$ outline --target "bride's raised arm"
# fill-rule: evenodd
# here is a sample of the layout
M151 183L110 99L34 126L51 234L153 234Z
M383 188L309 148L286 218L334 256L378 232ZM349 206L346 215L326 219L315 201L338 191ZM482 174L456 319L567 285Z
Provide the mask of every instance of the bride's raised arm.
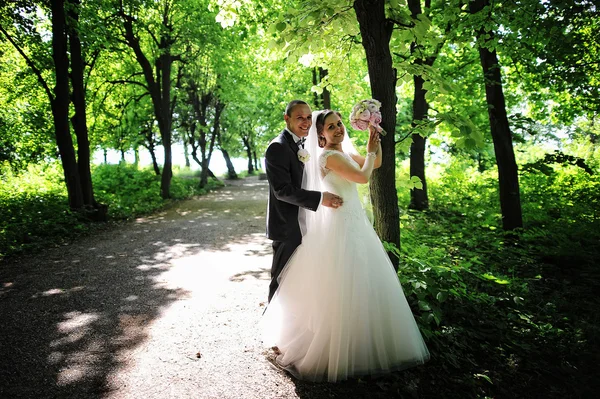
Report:
M381 166L381 151L379 135L374 128L370 132L369 141L367 145L367 149L368 153L366 157L356 156L361 158L361 162L358 161L353 154L352 157L360 165L360 169L355 166L351 163L341 154L332 154L328 156L325 165L327 169L335 171L337 174L346 179L360 184L364 184L368 182L377 160Z
M374 164L374 170L380 167L382 163L382 152L380 140L378 140L378 145L376 151L375 149L376 156ZM361 168L364 167L365 157L357 153L350 153L349 155L358 163ZM370 140L374 134L377 138L379 137L374 127L369 125L370 136Z

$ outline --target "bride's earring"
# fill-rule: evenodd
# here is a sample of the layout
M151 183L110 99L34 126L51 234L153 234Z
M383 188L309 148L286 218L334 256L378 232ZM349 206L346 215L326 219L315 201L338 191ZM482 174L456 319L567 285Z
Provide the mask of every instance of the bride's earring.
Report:
M324 148L326 144L326 140L323 136L319 136L318 139L318 141L319 147Z

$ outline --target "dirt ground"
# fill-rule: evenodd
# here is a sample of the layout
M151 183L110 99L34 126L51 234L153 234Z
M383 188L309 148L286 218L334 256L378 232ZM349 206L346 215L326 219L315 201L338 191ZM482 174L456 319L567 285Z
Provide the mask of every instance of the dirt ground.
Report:
M270 241L264 237L268 184L254 177L236 182L202 197L178 203L159 213L110 228L67 245L34 254L11 258L0 263L0 398L300 398L311 399L334 398L389 398L394 396L394 376L376 380L353 380L336 384L298 381L272 364L273 352L261 345L259 324L267 294L271 256Z

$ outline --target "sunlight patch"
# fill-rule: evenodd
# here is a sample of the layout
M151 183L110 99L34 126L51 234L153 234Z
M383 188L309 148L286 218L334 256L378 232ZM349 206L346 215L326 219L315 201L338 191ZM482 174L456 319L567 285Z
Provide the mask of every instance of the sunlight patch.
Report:
M93 340L82 350L68 355L64 362L65 364L58 373L57 378L57 386L64 386L80 382L83 379L89 379L97 373L94 364L100 363L101 357L104 351L100 341L98 340Z
M45 296L49 296L56 295L64 293L64 290L59 288L55 288L43 292L42 295Z
M66 320L62 322L58 323L58 331L62 333L68 333L80 328L86 327L95 321L99 319L99 315L95 313L84 313L76 311L74 312L70 312L65 314Z

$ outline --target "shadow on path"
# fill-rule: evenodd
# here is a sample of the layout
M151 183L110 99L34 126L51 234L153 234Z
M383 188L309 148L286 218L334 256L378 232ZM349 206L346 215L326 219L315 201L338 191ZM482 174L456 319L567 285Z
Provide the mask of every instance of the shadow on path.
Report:
M185 295L185 291L163 287L155 279L167 265L163 260L169 256L169 243L142 247L127 246L106 237L99 245L87 247L77 244L73 247L48 251L43 257L14 259L7 265L2 265L2 278L3 290L0 297L2 328L0 339L0 397L87 397L99 395L107 391L106 376L120 367L120 355L124 350L134 348L146 338L145 327L157 317L162 307Z
M382 380L352 381L335 384L302 382L269 365L269 353L261 343L259 326L270 278L271 246L264 236L267 184L251 177L197 199L177 203L165 210L83 239L71 245L49 249L40 254L8 259L0 264L0 398L189 398L234 399L293 398L314 399L337 398L395 398L392 375Z
M195 200L177 203L169 209L67 246L47 250L40 254L9 259L0 264L0 397L75 397L98 397L108 395L112 389L111 380L148 338L149 327L171 303L184 299L190 294L188 290L169 281L164 276L180 259L195 259L189 266L196 275L219 265L199 262L194 256L203 253L228 251L232 244L246 242L248 238L264 229L264 183L260 187L227 187ZM259 245L248 250L247 257L266 251Z

